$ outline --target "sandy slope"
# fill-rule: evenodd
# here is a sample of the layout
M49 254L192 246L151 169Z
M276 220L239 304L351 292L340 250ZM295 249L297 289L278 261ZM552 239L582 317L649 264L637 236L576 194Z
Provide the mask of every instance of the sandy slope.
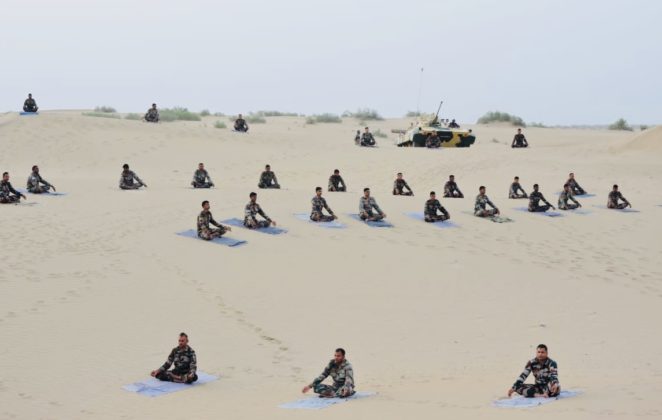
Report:
M389 139L373 150L357 149L352 142L356 121L304 127L303 118L271 118L247 136L213 128L214 117L201 123L150 124L85 117L76 112L47 112L34 119L0 114L1 169L10 171L16 186L23 186L31 165L38 162L45 177L70 195L63 197L29 197L34 206L3 206L0 233L5 255L0 266L0 332L5 341L0 352L0 418L289 418L531 418L531 411L504 411L490 407L490 401L504 394L540 341L547 343L559 364L562 386L586 390L584 396L535 409L537 419L659 418L662 377L659 322L662 311L661 227L662 203L658 188L662 173L660 145L623 153L636 134L588 130L528 129L532 149L512 151L508 146L514 130L510 127L474 127L479 142L473 148L435 151L395 148ZM174 236L174 232L193 227L201 200L210 199L215 218L239 217L265 163L271 163L285 190L258 192L261 205L290 232L280 238L237 229L231 235L250 241L244 248L232 249ZM276 408L277 404L299 398L299 388L318 374L336 346L344 346L355 368L359 389L379 391L379 396L317 412L294 412ZM202 370L222 376L220 382L151 400L124 391L120 386L143 378L162 363L180 331L188 331ZM582 201L592 214L551 219L512 210L526 204L505 199L511 177L519 174L527 191L535 181L551 201L571 170L596 198ZM314 186L324 186L334 168L340 168L351 192L326 195L330 205L348 223L348 230L326 230L294 219L291 213L308 211ZM468 199L443 201L461 229L441 230L410 219L402 213L421 210L428 191L441 189L449 173L455 174ZM396 228L374 230L344 216L356 211L359 191L369 185ZM489 197L517 222L501 226L470 216L478 185L487 185ZM626 214L598 209L614 181L641 213ZM146 191L120 192L116 184L125 161L151 186ZM187 189L197 162L204 161L219 188L209 191ZM390 188L396 171L402 171L417 194L414 198L391 197ZM370 124L386 132L404 125L404 120Z

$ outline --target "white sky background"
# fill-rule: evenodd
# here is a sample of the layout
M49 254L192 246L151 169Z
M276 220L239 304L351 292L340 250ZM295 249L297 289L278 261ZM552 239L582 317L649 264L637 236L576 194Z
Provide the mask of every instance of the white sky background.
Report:
M19 110L28 92L32 92L42 109L88 108L107 104L121 111L145 111L153 101L161 107L181 106L230 113L270 109L310 114L326 112L338 113L363 107L376 108L383 116L401 116L417 107L420 68L424 66L421 111L435 111L439 100L444 99L443 116L470 123L489 110L508 111L527 120L553 124L602 124L623 117L633 123L662 123L662 1L476 0L353 0L239 0L235 1L171 0L0 0L0 110Z

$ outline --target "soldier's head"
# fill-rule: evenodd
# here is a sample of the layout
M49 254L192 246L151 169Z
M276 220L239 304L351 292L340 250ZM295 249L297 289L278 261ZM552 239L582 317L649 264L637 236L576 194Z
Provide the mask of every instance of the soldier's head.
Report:
M256 201L257 195L255 192L251 192L249 195L250 201L254 203Z
M243 118L242 114L238 114L238 119L243 119Z
M334 353L334 360L336 364L338 364L342 363L345 359L345 350L342 348L337 348Z
M335 174L333 175L339 175L340 171L337 169L335 169L333 173Z
M368 188L364 188L364 197L369 197L370 195L370 189Z
M270 165L268 163L265 167L265 168L266 171L270 171L271 169Z
M521 134L522 129L520 128L518 128L517 131L518 134Z
M123 170L129 170L129 166L128 164L124 164L123 166Z
M30 99L32 99L32 95L30 92L28 95L29 100Z
M435 199L436 197L436 193L433 191L431 191L430 194L430 199Z
M548 355L548 349L546 345L544 344L540 344L537 346L536 353L536 357L539 361L543 361L547 359Z
M152 109L156 109L157 107L157 106L154 102L152 105Z
M574 173L570 173L569 176L570 179L574 179Z
M454 175L450 175L449 178L450 181L454 181L455 178Z
M534 191L538 192L537 191L539 190L539 186L538 184L534 184L533 187Z
M8 172L4 172L2 176L3 181L7 181L9 180L9 176Z
M400 172L398 173L397 174L397 179L401 179L403 178L403 174Z
M321 197L322 193L322 188L318 186L317 188L316 186L315 192L318 197Z
M514 179L515 182L519 182L519 177L517 176L515 176Z
M186 333L182 332L179 335L178 343L180 348L185 348L188 344L188 336Z
M201 205L204 210L209 210L210 206L209 202L210 201L206 200L202 202Z
M613 191L618 191L618 185L614 184L613 187Z
M479 188L479 192L481 195L485 194L486 188L485 186L480 186Z
M368 133L369 131L369 127L365 127L365 132Z
M36 173L40 172L39 171L39 169L37 165L35 165L32 167L32 171Z
M198 169L203 170L204 170L204 163L199 163L198 168Z
M563 189L564 187L564 191L570 191L570 185L566 183L565 185L564 183Z
M360 130L357 130L357 134L360 134Z

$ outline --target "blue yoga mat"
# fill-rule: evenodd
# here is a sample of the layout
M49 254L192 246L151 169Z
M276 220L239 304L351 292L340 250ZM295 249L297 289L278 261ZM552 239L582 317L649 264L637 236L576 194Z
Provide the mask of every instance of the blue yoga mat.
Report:
M350 217L358 221L366 224L371 227L389 228L394 226L389 222L384 220L378 221L365 221L360 218L358 214L349 214Z
M555 211L537 212L529 212L527 207L522 207L518 208L515 208L516 211L524 212L532 214L535 214L548 217L563 217L563 214L559 212Z
M266 228L253 229L249 229L249 230L272 235L277 235L286 233L287 231L286 229L278 227L271 226ZM233 219L228 219L221 222L221 223L226 224L232 226L239 227L247 229L243 224L243 220L236 218L231 218Z
M440 228L458 228L459 226L454 221L448 220L441 222L441 221L430 223L425 221L424 214L417 212L409 212L404 214L416 220L425 222L425 223Z
M350 397L344 398L320 398L316 396L302 399L295 401L279 405L278 408L289 409L300 409L317 410L326 408L336 404L338 404L369 397L376 395L376 392L357 392Z
M24 116L29 116L38 115L38 112L20 112L19 115Z
M30 194L36 196L64 196L68 194L64 192L53 192L39 193L37 194L29 192L25 189L20 188L16 190L18 191L25 194Z
M215 238L209 241L201 239L197 236L197 231L193 229L189 230L175 233L179 236L187 237L196 239L200 240L204 242L209 242L223 245L231 247L239 246L245 244L247 241L235 239L227 237Z
M313 224L322 228L335 229L342 229L347 226L337 220L332 221L328 222L316 222L311 220L309 214L305 213L298 213L293 215L298 219Z
M161 381L154 378L150 378L140 382L136 382L122 387L125 391L133 392L143 396L156 397L188 389L195 388L218 379L216 376L210 375L203 372L197 372L198 380L192 384L186 384Z
M563 399L571 398L580 395L582 391L576 391L571 390L567 391L562 391L557 397L549 398L527 398L519 396L511 398L497 400L493 402L493 406L501 408L530 408L554 402Z
M624 213L640 213L640 211L635 209L628 208L622 209L617 209L609 208L605 205L594 205L593 207L602 209L607 210L616 211Z

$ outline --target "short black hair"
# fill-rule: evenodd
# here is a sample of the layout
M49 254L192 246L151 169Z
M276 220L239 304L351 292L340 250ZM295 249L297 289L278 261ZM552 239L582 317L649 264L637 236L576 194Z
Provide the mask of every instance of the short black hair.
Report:
M202 162L200 162L199 165L204 165L204 163Z
M4 172L3 174L3 178L5 175L8 175L8 172Z
M613 188L618 188L618 186L619 185L615 184L614 183Z
M180 337L184 337L188 338L188 336L185 332L181 332L179 335Z
M370 188L366 188L368 187L364 188L364 190L362 191L366 192L370 190Z
M318 187L315 188L315 191L318 192L318 191L322 191L322 188L318 186Z
M209 204L209 201L208 200L204 200L203 202L202 200L201 206L203 207L207 204Z
M339 173L340 171L338 169L334 169L334 173Z
M485 189L485 186L481 186L480 185L479 190L484 189Z
M270 164L266 164L265 167L270 167Z
M402 172L398 172L397 175L402 175Z
M548 349L546 345L544 344L539 344L537 347L537 349L545 349L543 350L548 351Z
M38 167L37 165L33 165L32 168L33 172L34 170L34 169Z
M539 187L539 186L537 183L532 186L535 188Z
M346 353L344 349L342 348L338 348L334 351L337 353L341 353L344 357Z
M513 178L519 180L519 176L516 176Z
M249 195L249 197L253 197L258 195L254 192L251 192Z
M130 168L129 167L129 165L125 163L124 165L123 163L123 168L126 169Z
M436 195L435 191L431 191L430 194L431 195Z

